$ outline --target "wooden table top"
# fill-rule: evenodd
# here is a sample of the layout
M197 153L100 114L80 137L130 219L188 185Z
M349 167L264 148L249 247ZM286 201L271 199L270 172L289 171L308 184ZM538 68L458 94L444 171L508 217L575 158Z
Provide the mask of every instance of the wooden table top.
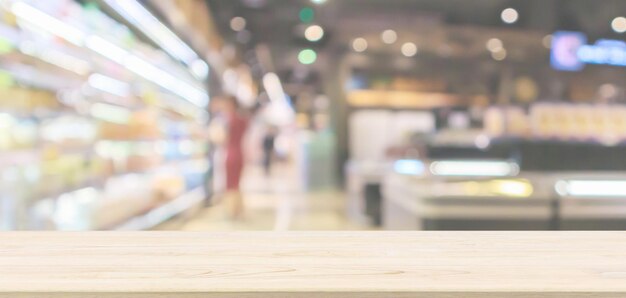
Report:
M283 233L261 232L204 233L176 232L99 232L77 233L49 232L0 232L0 297L107 297L180 297L191 298L210 297L448 297L626 297L626 232L299 232Z

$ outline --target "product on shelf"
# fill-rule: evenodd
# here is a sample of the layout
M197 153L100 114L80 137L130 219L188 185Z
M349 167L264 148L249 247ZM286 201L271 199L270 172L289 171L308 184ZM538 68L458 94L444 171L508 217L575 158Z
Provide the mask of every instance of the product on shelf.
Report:
M512 136L536 139L548 139L565 141L588 142L596 142L611 144L626 141L626 106L614 104L596 104L548 103L535 103L526 111L518 107L492 107L485 113L484 130L492 136Z
M111 228L181 195L193 185L199 185L201 171L189 172L178 164L196 157L206 159L206 134L203 123L208 115L201 104L208 99L203 83L193 76L185 65L165 54L163 50L138 40L129 28L105 14L92 2L64 0L33 1L29 0L16 0L0 7L0 127L0 195L11 200L4 204L14 210L25 210L26 217L4 217L5 211L0 211L0 230L5 227L83 230ZM164 174L158 170L167 166L170 170ZM65 34L61 32L74 32L78 34Z

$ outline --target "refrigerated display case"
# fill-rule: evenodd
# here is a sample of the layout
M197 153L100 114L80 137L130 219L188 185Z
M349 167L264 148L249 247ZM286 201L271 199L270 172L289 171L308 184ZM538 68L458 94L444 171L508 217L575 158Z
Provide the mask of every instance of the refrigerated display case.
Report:
M471 161L449 160L430 161L425 168L426 174L417 176L394 171L387 174L383 183L384 204L383 225L385 229L399 230L548 230L554 226L554 196L551 188L537 187L527 178L518 175L519 170L515 164L508 161L478 160Z
M559 197L559 227L563 230L626 230L626 175L617 173L571 173L566 175L562 175L555 179L555 190Z
M207 160L207 137L204 129L209 116L206 109L209 99L204 80L186 63L161 48L139 39L125 24L134 24L125 20L115 19L98 6L100 2L5 0L0 3L0 114L0 229L46 229L79 230L112 229L133 221L155 222L156 214L147 220L150 211L182 201L189 202L191 193L196 203L203 199L202 187L207 169L211 166ZM161 220L166 219L173 212L161 212Z

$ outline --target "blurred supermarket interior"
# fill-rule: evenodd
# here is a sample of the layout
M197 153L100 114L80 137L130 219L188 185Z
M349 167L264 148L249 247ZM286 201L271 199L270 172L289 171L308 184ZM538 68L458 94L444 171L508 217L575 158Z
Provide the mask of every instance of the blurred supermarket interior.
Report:
M27 0L0 0L0 230L423 230L626 230L626 1L618 0Z

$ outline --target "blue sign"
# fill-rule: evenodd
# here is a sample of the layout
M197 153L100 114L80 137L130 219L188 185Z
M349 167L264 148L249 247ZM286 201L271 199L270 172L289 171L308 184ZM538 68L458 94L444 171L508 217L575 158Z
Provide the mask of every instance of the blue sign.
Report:
M577 32L560 31L553 34L551 56L551 64L554 69L566 71L578 71L583 69L586 64L593 64L619 66L626 66L626 43L619 40L610 40L602 39L591 45L587 44L587 38L583 33Z

